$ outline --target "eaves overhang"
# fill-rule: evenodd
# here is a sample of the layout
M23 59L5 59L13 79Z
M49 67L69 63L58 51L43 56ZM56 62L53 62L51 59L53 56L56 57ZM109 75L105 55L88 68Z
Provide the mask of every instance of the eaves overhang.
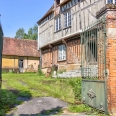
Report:
M54 5L52 5L52 6L47 12L37 23L38 24L45 18L49 15L54 12Z
M77 35L80 35L82 32L82 30L80 30L71 34L69 34L65 36L61 37L61 38L48 43L48 44L45 45L41 47L41 49L46 47L50 45L52 45L61 41L65 39L68 39L73 37Z

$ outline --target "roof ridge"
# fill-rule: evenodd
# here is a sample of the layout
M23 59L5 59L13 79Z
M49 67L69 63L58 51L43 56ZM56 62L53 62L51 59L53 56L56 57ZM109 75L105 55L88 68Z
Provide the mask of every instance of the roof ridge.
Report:
M24 41L37 41L37 40L25 39L21 39L8 37L2 37L5 39L10 39L17 40L21 41L19 40Z
M54 9L54 3L49 9L43 16L41 19L40 17L40 19L37 23L41 22L49 13L50 12Z

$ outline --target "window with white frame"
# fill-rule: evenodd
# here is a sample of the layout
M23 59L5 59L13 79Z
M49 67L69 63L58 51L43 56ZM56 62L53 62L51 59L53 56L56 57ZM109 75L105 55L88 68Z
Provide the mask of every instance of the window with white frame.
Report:
M65 45L62 45L58 46L58 61L66 60L66 46Z
M64 26L65 28L71 26L71 11L67 11L69 12L65 12L64 15Z
M116 4L116 0L106 0L106 3L109 4Z
M66 5L61 6L61 12L63 12L68 9L72 7L80 2L80 0L70 0L70 1L65 4Z
M56 18L55 21L55 31L57 31L61 29L61 17L60 16Z

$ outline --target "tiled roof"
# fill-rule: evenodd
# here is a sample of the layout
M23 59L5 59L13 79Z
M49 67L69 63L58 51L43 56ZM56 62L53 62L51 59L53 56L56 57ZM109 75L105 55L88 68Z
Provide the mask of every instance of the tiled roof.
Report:
M22 56L26 56L39 57L39 53L37 49L37 41L35 40L31 40L17 39L4 37L3 40L3 53L1 54L5 55L9 55Z

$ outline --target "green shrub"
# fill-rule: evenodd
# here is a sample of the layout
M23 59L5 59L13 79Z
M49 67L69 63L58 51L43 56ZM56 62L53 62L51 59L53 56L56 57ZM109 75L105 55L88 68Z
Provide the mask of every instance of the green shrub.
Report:
M69 82L69 83L73 88L73 89L75 96L75 100L81 101L81 78L76 78L75 81L71 79Z
M86 105L82 104L80 105L70 105L68 108L69 111L74 113L79 112L79 113L84 112L91 112L92 110L92 108Z
M33 74L37 72L35 72L23 72L23 74Z
M73 113L84 113L88 116L88 115L95 116L93 115L100 116L109 116L109 114L104 114L104 112L99 112L99 110L93 108L88 106L89 105L82 104L80 105L70 105L68 106L68 110Z
M66 69L61 69L63 70L58 70L58 74L63 74L61 73L66 72Z
M0 100L0 116L4 116L6 112L10 110L10 108L11 108L15 105L16 101L16 96L11 92L7 90L0 90L0 91L2 95L2 96Z
M42 71L40 67L38 67L38 75L40 76L44 76L45 75Z

